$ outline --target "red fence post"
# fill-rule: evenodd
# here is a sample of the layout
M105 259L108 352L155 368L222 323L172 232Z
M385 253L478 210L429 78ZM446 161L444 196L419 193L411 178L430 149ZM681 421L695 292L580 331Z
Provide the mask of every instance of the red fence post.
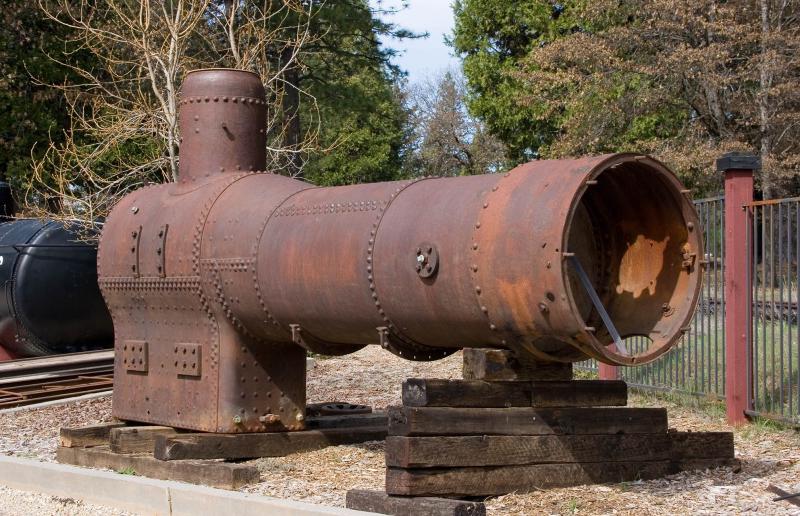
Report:
M618 366L609 365L598 361L598 378L601 380L616 380L620 379L620 372ZM613 345L608 347L614 347Z
M749 409L749 354L748 350L751 325L749 317L752 299L752 292L748 271L748 256L751 251L748 236L750 214L746 207L753 199L753 173L761 168L760 159L754 155L735 153L728 153L717 160L717 169L724 173L725 207L725 261L724 265L725 323L726 382L725 387L727 420L729 424L738 425L747 422L745 411Z

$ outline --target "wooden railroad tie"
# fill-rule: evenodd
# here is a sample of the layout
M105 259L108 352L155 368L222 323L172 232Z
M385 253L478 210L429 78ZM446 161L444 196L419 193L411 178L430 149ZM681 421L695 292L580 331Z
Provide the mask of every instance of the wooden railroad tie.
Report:
M409 379L403 383L402 394L403 407L497 408L518 407L586 407L627 406L627 387L624 381L610 380L531 381L440 380L432 379Z
M397 516L486 516L485 504L480 502L434 497L405 497L391 496L382 491L354 489L347 492L346 497L346 507L351 509Z
M573 376L573 367L571 363L555 363L547 364L539 362L525 355L519 356L508 350L485 348L463 348L463 378L469 380L506 381L535 380L571 380Z
M229 489L235 489L259 481L260 475L256 466L225 461L267 457L275 457L320 449L330 446L385 439L387 432L387 417L385 413L371 413L315 416L306 418L307 431L228 434L195 433L170 427L150 425L130 425L123 422L114 422L60 430L60 446L57 450L57 458L59 462L88 467L103 468L155 478L181 481Z

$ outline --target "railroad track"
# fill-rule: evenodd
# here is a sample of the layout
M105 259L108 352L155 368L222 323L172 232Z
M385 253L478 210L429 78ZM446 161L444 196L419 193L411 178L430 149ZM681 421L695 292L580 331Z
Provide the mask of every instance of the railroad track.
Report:
M113 350L66 354L44 357L14 360L0 363L0 409L9 408L110 390L113 385L113 372L114 354Z

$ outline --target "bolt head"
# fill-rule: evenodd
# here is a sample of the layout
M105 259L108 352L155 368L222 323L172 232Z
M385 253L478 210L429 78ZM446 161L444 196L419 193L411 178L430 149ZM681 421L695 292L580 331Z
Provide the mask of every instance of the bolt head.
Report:
M242 419L240 415L237 415L233 416L232 420L234 424L238 425L242 423Z

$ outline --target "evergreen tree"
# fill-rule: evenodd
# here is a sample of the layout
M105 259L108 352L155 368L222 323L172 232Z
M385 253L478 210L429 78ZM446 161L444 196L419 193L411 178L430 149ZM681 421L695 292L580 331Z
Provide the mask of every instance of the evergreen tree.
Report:
M47 149L51 140L58 142L63 140L63 131L69 122L69 112L67 103L60 91L50 88L48 84L59 84L76 79L75 75L55 61L50 56L73 62L90 60L86 54L72 52L71 48L62 41L64 29L43 16L36 2L20 0L10 0L4 3L0 31L0 175L11 181L18 193L30 175L33 160L40 158Z
M521 62L534 49L576 29L574 19L563 5L546 0L456 0L454 4L455 26L453 35L449 42L463 62L463 70L468 82L469 92L468 106L472 113L485 121L490 131L501 139L507 146L512 159L523 161L538 156L539 148L554 137L558 129L554 121L547 117L539 105L520 101L518 93L525 88L524 81L515 74Z

